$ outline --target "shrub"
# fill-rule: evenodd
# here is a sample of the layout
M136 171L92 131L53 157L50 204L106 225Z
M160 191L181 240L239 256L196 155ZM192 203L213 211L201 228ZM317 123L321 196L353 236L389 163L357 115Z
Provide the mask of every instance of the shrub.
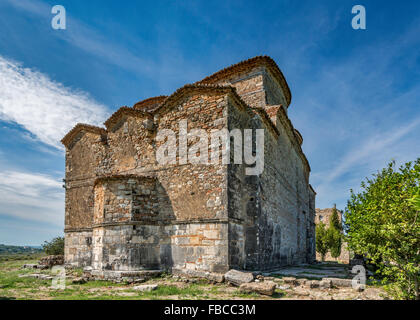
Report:
M42 245L43 249L47 255L64 255L64 237L57 237L48 242L49 241L44 241L44 244Z
M340 231L335 228L330 226L330 227L327 231L328 242L328 246L330 251L331 257L335 258L339 257L341 253L342 241L342 235Z
M345 219L349 246L355 253L363 255L378 266L378 271L383 277L384 282L393 282L388 286L395 298L406 299L420 299L419 293L420 273L420 158L413 163L409 162L397 169L393 162L362 184L362 192L356 194L351 191L351 196L346 209Z
M329 244L328 233L323 222L320 222L316 227L316 250L321 256L322 261L326 260L325 259L325 256L327 253L329 249Z

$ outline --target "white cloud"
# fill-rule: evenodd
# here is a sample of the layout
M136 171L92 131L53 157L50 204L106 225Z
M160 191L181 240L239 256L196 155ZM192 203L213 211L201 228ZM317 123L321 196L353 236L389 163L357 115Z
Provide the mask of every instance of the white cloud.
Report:
M59 180L47 175L37 174L15 171L5 171L0 173L0 214L12 216L30 220L46 222L54 224L62 227L64 218L64 191L62 184Z
M81 91L76 91L50 79L47 75L24 67L18 63L0 56L0 120L15 122L29 131L39 140L58 149L62 149L60 139L78 122L101 125L108 113L105 106L98 103L87 94Z
M418 35L418 19L398 34L362 45L355 45L354 50L343 56L333 56L329 59L322 55L319 63L314 64L314 52L311 47L290 39L288 48L279 60L284 62L286 76L289 80L294 97L289 114L295 126L302 132L304 140L303 148L307 155L312 169L310 181L317 193L316 207L331 207L334 202L341 208L345 207L351 189L359 192L361 181L375 173L393 159L399 164L414 160L419 156L420 116L419 108L420 90L416 61L420 39ZM316 46L329 40L322 34L311 38ZM282 52L282 46L276 50Z
M351 150L341 158L339 164L328 173L324 179L323 184L327 184L336 179L356 166L367 163L375 159L378 154L383 153L390 147L397 143L420 124L420 118L419 118L406 125L399 127L394 131L390 132L385 132L379 135L369 137L367 141L363 142L357 149Z
M187 82L197 81L204 76L202 61L194 61L193 59L184 57L183 51L178 41L165 29L158 26L156 38L159 40L155 46L140 35L133 36L124 24L120 24L115 21L110 22L100 30L92 25L82 21L71 14L71 10L66 10L67 28L61 32L47 33L72 46L93 56L97 59L101 59L104 65L113 65L143 79L148 78L156 82L160 94L165 90L167 94ZM49 24L52 17L51 11L52 5L40 0L6 0L7 4L27 15L41 20L40 28L48 28L52 30ZM119 39L114 40L108 34L117 32L119 33ZM125 40L126 44L122 45L121 40Z

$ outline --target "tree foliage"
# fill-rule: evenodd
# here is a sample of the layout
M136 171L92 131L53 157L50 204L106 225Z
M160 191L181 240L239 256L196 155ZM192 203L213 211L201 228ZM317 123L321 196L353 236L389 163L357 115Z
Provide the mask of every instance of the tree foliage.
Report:
M328 246L330 251L331 257L335 258L339 257L341 253L342 241L342 233L337 229L333 226L330 226L327 231L328 242Z
M361 184L362 191L356 195L352 190L346 210L345 218L347 235L349 247L357 254L362 254L376 264L379 272L389 284L388 288L396 298L407 299L419 299L420 263L420 158L413 162L409 162L397 169L393 161L385 168Z
M48 242L49 241L44 241L44 243L42 246L42 247L44 251L47 255L64 255L64 237L57 237Z
M338 211L334 205L332 213L330 219L329 223L328 236L329 249L332 257L334 258L338 258L339 257L341 253L342 241L342 226L341 221L339 218Z
M341 222L339 218L338 211L335 206L334 206L330 220L329 225L330 228L334 228L339 231L342 231L342 226Z
M323 222L320 222L316 227L316 250L321 256L322 261L326 260L325 259L325 256L327 253L329 249L329 241L328 232Z

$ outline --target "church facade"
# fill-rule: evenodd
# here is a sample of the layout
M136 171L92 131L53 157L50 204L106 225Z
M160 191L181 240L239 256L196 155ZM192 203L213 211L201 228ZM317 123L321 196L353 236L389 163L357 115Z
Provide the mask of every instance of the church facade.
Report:
M301 147L303 140L301 135L293 126L287 114L291 99L291 92L281 71L271 57L259 56L228 67L196 83L182 87L169 96L160 96L141 101L130 107L121 107L100 127L84 124L77 124L61 141L66 148L65 199L65 263L74 266L90 266L97 271L172 270L223 273L230 269L251 270L270 270L286 265L314 262L315 258L315 193L309 182L310 167ZM258 174L248 174L249 164L231 161L206 164L179 161L180 155L176 154L176 162L162 163L157 160L157 151L165 142L157 138L160 132L167 129L179 135L182 121L186 121L188 131L199 129L209 133L214 130L263 129L263 149L264 169ZM236 149L237 137L229 137ZM180 141L176 140L173 147L179 150ZM255 134L252 139L255 148Z

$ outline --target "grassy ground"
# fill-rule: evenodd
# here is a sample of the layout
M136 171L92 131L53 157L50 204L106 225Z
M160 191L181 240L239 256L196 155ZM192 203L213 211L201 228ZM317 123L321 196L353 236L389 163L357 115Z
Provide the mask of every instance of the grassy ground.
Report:
M256 294L246 294L240 293L238 289L225 284L212 285L203 280L196 283L187 283L175 280L171 277L165 276L149 280L143 284L158 284L158 289L150 292L140 292L133 289L134 285L117 284L112 282L104 281L90 281L84 284L72 284L70 279L66 280L66 288L63 290L52 289L52 280L43 280L27 277L18 277L22 275L36 273L40 273L52 275L50 270L45 270L21 269L23 264L36 263L38 259L31 259L27 260L10 260L0 262L0 299L43 299L50 300L54 299L63 300L136 299L218 299L277 299L284 298L285 294L278 289L273 297L267 297ZM72 276L80 276L81 270L74 270Z
M107 281L92 281L82 284L72 284L72 278L81 276L83 270L77 269L67 273L66 286L64 290L52 288L52 280L43 280L31 277L23 277L29 274L38 273L53 275L51 270L22 269L23 264L36 264L39 258L34 256L27 260L22 256L0 261L0 299L31 299L54 300L124 300L128 299L135 300L150 300L155 299L164 300L169 299L182 300L186 299L190 300L219 299L224 300L251 299L309 299L324 300L332 299L337 300L360 299L367 300L383 298L383 291L380 284L369 280L366 290L360 293L351 288L311 289L307 286L285 286L281 278L287 275L275 276L270 279L284 286L284 290L277 289L272 297L260 295L256 293L248 294L241 293L238 288L225 283L213 285L204 280L198 280L186 282L166 274L149 280L143 284L157 284L159 288L150 292L140 292L133 288L137 285L119 284ZM308 268L318 269L323 266L314 265Z
M16 254L0 254L0 263L11 261L34 260L38 261L42 256L46 256L45 255L44 253L20 253Z

